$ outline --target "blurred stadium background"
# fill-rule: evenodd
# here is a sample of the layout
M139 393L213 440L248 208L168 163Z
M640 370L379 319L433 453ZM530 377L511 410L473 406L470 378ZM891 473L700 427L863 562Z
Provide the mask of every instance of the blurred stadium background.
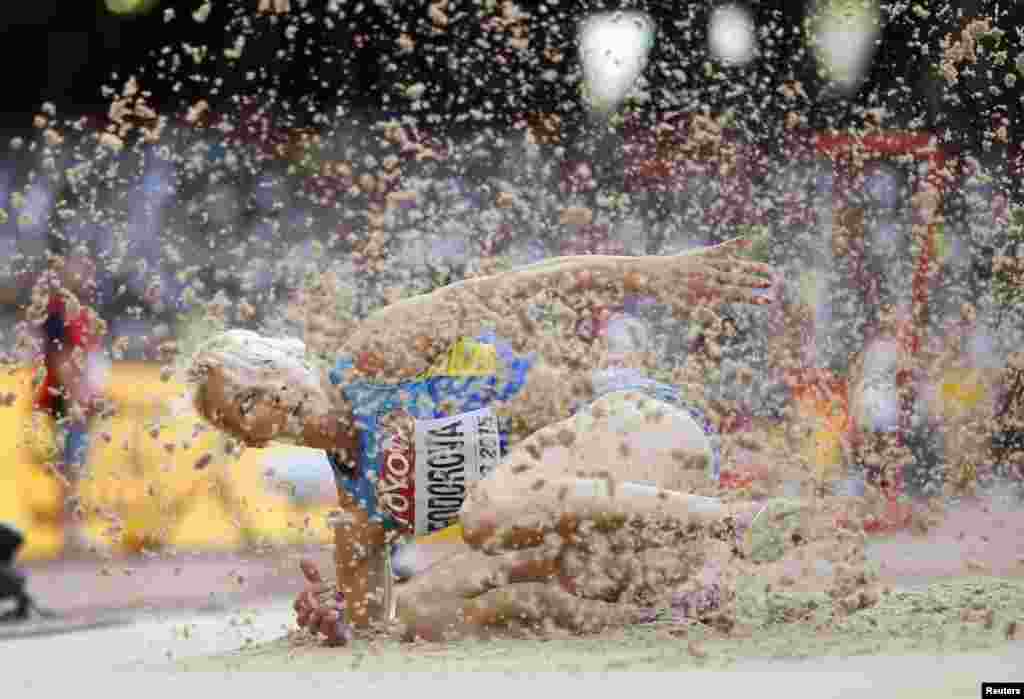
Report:
M374 4L328 32L320 4L314 3L307 56L282 61L271 82L280 98L311 107L255 109L230 97L245 92L245 71L274 63L287 43L277 29L253 38L241 63L228 65L218 54L229 45L223 4L214 3L207 22L191 21L199 1L117 0L71 3L42 0L5 7L4 21L26 44L37 43L40 55L26 57L17 46L6 47L6 63L24 69L3 113L0 207L23 185L39 154L11 147L12 139L39 140L31 121L45 100L60 114L84 116L86 133L103 129L109 104L100 89L115 71L121 83L161 45L186 42L209 44L220 95L156 93L152 102L177 116L166 137L176 150L212 164L208 171L188 177L156 167L135 151L119 156L124 167L146 171L138 190L153 210L170 209L165 219L118 202L133 243L134 267L101 273L99 310L114 337L132 340L111 367L108 390L120 413L94 445L84 492L90 534L124 556L151 550L225 549L327 541L322 517L335 498L322 454L288 447L246 451L236 464L217 437L206 433L182 449L195 418L171 413L183 387L162 380L153 339L182 335L180 298L187 287L200 288L205 299L261 297L251 324L271 321L301 272L254 266L247 277L220 274L233 266L235 246L242 241L279 241L278 260L315 258L325 231L343 240L334 253L344 257L354 225L335 204L359 175L359 162L368 154L382 155L378 134L347 126L396 116L395 91L386 66L408 60L407 84L423 78L441 96L454 82L433 83L434 64L400 52L401 27ZM710 28L707 38L674 30L678 3L638 3L662 30L649 62L670 65L709 40L722 56L722 83L694 62L673 111L677 133L655 133L651 125L670 121L655 105L633 111L614 130L593 128L570 76L576 63L547 57L575 55L575 23L593 9L590 3L568 1L551 21L561 27L476 85L464 101L445 105L445 123L417 136L420 142L466 155L448 162L403 162L404 177L445 182L445 196L469 209L492 193L487 183L524 168L500 142L521 121L545 159L561 149L552 176L530 182L593 204L599 190L627 191L648 218L637 226L588 224L561 238L555 226L520 246L535 230L512 209L495 235L452 236L435 246L453 260L447 275L464 273L466 259L479 253L542 256L596 251L611 254L658 253L767 226L796 245L818 230L813 208L828 196L814 140L825 132L871 121L855 90L896 95L884 124L930 137L941 133L950 153L969 153L949 183L946 225L936 231L926 256L944 268L927 279L935 326L988 283L1009 199L1018 196L1021 86L1008 84L999 99L986 95L987 76L961 75L962 93L975 96L954 108L939 99L943 83L932 58L909 47L914 23L888 22L873 56L839 81L840 95L797 110L804 121L791 130L781 109L765 124L743 121L761 88L746 89L752 101L736 111L738 126L719 141L729 158L678 153L697 107L686 95L695 95L716 109L729 101L721 85L740 84L753 53L735 26L801 26L811 3L762 2L745 14L701 4L692 8L690 25ZM21 362L0 386L18 399L0 413L0 430L10 455L0 471L0 517L27 532L26 559L49 559L61 555L60 490L48 467L53 441L50 423L32 419L28 391L32 370ZM0 222L0 311L0 324L6 335L18 321L40 262L73 239L87 242L98 256L111 246L111 232L102 226L46 225L48 214L68 191L56 186L25 203L31 217ZM881 161L870 178L883 192L862 191L864 208L876 207L890 230L909 226L912 184L905 164ZM778 73L777 84L800 81L816 98L827 82L795 33L776 36L757 60ZM826 480L841 461L831 396L806 395L799 407L816 426L803 448ZM535 70L542 57L552 76L517 109L496 109L485 125L461 118L508 93L517 69ZM952 373L947 391L961 403L977 402L984 382ZM224 177L220 164L242 150L256 154L262 170ZM960 14L932 18L937 33L956 30L963 17L986 10L984 2L964 2ZM817 288L810 260L787 258L812 306ZM333 137L320 139L311 115L345 113ZM191 123L176 105L209 96L209 116ZM468 21L454 40L470 46L485 30ZM996 120L1009 126L1005 143L982 142ZM156 424L179 445L171 452L148 434ZM181 257L167 261L159 241L172 234ZM1016 6L1003 12L1000 25L1015 27L1024 9ZM424 56L444 44L420 27ZM786 199L787 189L811 192L801 207ZM217 128L222 116L243 126L231 135ZM410 2L394 11L414 17L422 8ZM734 27L716 36L716 12ZM382 184L381 198L401 188L398 180ZM207 451L216 456L204 470L193 465ZM202 201L206 211L197 216L183 203ZM264 224L274 217L281 226L272 236ZM786 163L769 177L764 164ZM373 272L365 285L391 279ZM317 229L300 224L316 212ZM324 56L345 56L327 69ZM135 274L143 260L151 274ZM648 94L663 88L652 78Z

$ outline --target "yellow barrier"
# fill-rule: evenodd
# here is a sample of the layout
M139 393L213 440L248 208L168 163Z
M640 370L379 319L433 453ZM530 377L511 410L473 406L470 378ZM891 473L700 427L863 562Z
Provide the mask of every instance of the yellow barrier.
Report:
M208 431L192 439L196 417L190 409L175 417L171 406L182 402L183 386L160 381L158 366L126 362L113 365L107 394L118 408L116 418L94 427L87 476L79 489L86 516L86 533L121 554L165 547L198 550L233 549L248 543L284 544L330 540L324 516L336 504L331 496L307 504L294 501L285 491L272 489L264 475L268 458L286 456L301 459L308 453L312 469L323 460L316 453L296 447L281 446L262 450L247 450L239 457L226 457L221 436ZM0 375L0 392L13 392L18 398L10 408L0 408L0 428L7 442L8 461L0 470L0 519L24 530L26 537L23 559L57 558L62 552L61 487L47 463L53 457L54 431L51 420L31 412L31 371L24 369ZM194 466L206 452L214 456L205 470Z

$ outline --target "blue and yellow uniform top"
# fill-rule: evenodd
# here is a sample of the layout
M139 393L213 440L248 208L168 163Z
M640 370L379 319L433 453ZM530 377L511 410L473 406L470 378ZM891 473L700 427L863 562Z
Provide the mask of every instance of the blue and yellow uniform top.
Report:
M338 486L354 498L369 514L371 519L395 534L425 536L444 530L455 521L469 485L488 474L508 452L509 424L492 409L521 392L537 355L517 356L510 345L489 332L475 338L459 340L434 368L411 380L388 384L365 380L346 381L346 374L354 367L351 357L340 358L329 377L353 407L355 422L360 431L358 455L348 464L333 452L328 455ZM716 445L718 437L700 412L684 404L677 389L643 377L637 371L606 384L602 394L636 389L656 399L688 410ZM713 448L713 478L718 476L718 448Z

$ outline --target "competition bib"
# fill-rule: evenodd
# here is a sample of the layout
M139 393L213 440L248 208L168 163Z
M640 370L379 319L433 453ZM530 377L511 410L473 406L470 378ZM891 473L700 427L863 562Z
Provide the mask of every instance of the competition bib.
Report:
M489 407L452 416L433 419L414 419L406 414L397 417L398 424L385 435L380 454L381 461L380 476L377 485L377 497L380 508L389 514L403 531L419 536L432 534L445 528L456 520L468 487L486 476L496 467L501 457L501 446L497 417Z

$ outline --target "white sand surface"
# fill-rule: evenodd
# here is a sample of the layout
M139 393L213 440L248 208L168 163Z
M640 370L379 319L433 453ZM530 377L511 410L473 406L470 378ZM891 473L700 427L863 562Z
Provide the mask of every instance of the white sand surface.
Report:
M1019 571L1019 512L1003 523L1004 511L955 516L925 539L899 536L872 544L869 557L884 565L883 583L891 588L873 607L836 618L824 593L800 589L766 592L754 581L743 591L745 615L761 623L741 633L723 634L703 626L661 622L584 638L517 639L441 644L401 644L394 641L358 642L344 649L324 648L293 632L290 599L255 608L193 615L138 616L132 624L60 635L0 640L0 662L6 678L0 696L64 696L69 692L100 687L106 696L214 696L227 691L238 697L248 691L293 693L299 688L385 691L404 694L437 691L446 695L523 696L525 686L543 684L543 694L585 691L587 696L628 695L637 691L704 692L716 696L740 696L740 692L783 693L789 697L956 697L979 696L981 681L1024 680L1024 640L1006 640L1009 623L1024 625L1024 579L1014 574L998 577L970 572L963 559L981 558L991 572ZM780 622L788 609L806 609L809 601L814 612L803 622Z

